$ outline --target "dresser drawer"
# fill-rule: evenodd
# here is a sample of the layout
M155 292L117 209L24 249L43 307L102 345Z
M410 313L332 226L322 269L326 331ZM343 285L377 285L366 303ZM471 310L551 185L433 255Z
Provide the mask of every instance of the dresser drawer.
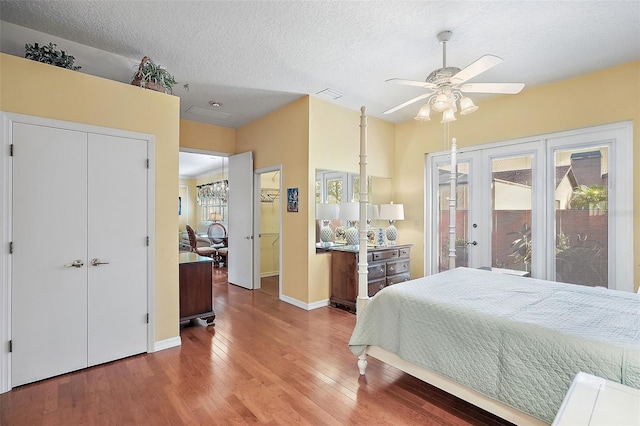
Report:
M386 283L387 285L391 285L410 280L410 274L408 271L407 273L403 273L391 276L386 277Z
M408 247L406 248L402 248L398 249L398 257L401 258L410 258L410 248Z
M410 262L407 258L407 260L402 260L391 262L386 262L386 275L390 276L401 273L406 273L410 272Z
M386 276L386 264L384 263L377 263L379 264L369 265L368 268L368 279L369 281Z
M368 296L370 297L374 296L377 292L386 287L387 283L387 279L385 278L380 278L382 279L378 279L371 281L368 282Z
M373 255L373 259L374 261L378 260L382 260L393 259L398 258L398 251L399 250L395 249L394 250L390 250L378 251L372 253Z

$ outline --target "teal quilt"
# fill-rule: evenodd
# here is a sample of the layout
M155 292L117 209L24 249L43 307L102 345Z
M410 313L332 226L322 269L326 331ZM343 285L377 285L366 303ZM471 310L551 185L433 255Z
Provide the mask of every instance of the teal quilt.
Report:
M632 293L511 276L476 269L458 268L453 270L387 287L376 294L359 314L349 345L355 355L361 354L368 345L374 345L396 354L406 361L434 371L494 399L548 423L552 422L575 375L581 371L640 389L640 296Z

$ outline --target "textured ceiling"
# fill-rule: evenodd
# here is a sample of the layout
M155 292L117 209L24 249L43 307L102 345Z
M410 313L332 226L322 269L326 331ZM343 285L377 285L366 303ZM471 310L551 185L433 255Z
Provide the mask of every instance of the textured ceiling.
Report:
M463 68L484 54L494 54L505 59L498 66L474 78L472 82L524 82L526 88L563 79L640 59L640 1L635 1L211 1L1 1L0 5L0 48L7 53L24 56L24 44L55 42L77 58L76 64L83 67L81 71L128 83L141 58L147 55L170 71L179 82L189 84L189 92L177 85L173 93L181 98L182 118L235 128L247 123L304 95L314 95L328 87L344 96L332 102L354 110L366 105L370 115L394 122L410 120L419 109L418 103L388 115L381 112L423 93L423 88L385 84L388 78L424 80L431 71L442 66L442 49L435 35L445 29L453 31L453 37L447 46L447 65ZM214 116L204 116L186 112L190 107L211 108L207 103L212 100L223 103ZM483 95L475 95L474 99L481 108Z

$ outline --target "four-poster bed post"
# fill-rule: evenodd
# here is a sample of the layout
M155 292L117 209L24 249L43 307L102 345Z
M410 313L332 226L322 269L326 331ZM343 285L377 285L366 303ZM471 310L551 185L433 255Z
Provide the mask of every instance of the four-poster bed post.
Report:
M367 172L367 125L366 106L361 106L360 131L360 176L359 209L359 230L358 285L358 294L356 308L356 312L359 312L366 304L368 300L368 282L367 243L367 228L366 221L368 197Z
M449 269L455 269L456 265L456 247L455 243L456 235L456 215L457 193L456 189L457 183L457 174L456 151L457 147L456 142L457 142L456 138L452 138L451 151L450 189L449 206L450 219L449 224Z

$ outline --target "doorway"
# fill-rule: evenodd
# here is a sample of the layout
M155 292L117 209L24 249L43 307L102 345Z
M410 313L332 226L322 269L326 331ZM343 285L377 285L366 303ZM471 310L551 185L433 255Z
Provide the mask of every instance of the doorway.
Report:
M281 166L257 170L255 174L256 201L255 212L255 226L258 232L254 233L258 236L258 243L254 249L254 256L256 260L256 274L254 280L256 287L279 299L281 295L281 243L280 236L282 209L281 184Z

